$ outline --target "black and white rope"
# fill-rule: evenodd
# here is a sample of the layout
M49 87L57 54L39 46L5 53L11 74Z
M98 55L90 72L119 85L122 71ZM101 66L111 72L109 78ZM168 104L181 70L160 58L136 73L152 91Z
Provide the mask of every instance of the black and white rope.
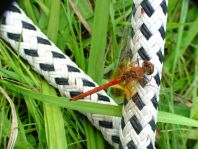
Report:
M162 0L155 0L151 1L145 0L141 1L134 1L133 16L132 21L134 32L131 43L134 54L134 58L137 57L143 60L150 60L155 66L155 71L149 82L150 85L143 83L136 87L137 91L130 101L126 103L123 109L123 114L122 118L95 114L84 113L92 123L96 127L101 131L105 139L116 148L120 147L127 148L139 148L154 147L155 133L155 127L157 111L157 105L162 66L164 39L166 20L166 8L167 2ZM17 5L15 2L4 14L0 28L0 34L3 39L10 43L14 50L20 54L23 58L27 60L34 70L43 75L45 79L67 97L70 98L97 86L90 77L85 74L78 68L76 64L71 61L69 57L63 54L61 50L56 47L32 22ZM117 104L103 91L97 93L87 97L82 101L90 102L94 102L115 105Z
M20 54L23 58L27 60L34 70L41 74L51 85L59 89L59 91L65 95L66 97L70 98L79 94L96 86L97 86L90 77L83 73L81 69L78 68L76 64L72 62L68 56L64 55L60 49L59 49L50 41L47 38L32 22L18 6L15 2L5 13L2 19L2 23L0 27L0 34L3 39L10 43L14 50ZM85 113L85 114L92 123L95 126L101 131L107 141L111 144L115 146L117 145L114 140L118 137L118 133L120 118L102 115ZM86 98L84 101L94 102L115 105L117 104L103 91L102 91ZM18 46L20 42L20 47Z
M138 61L141 63L145 60L151 62L154 66L154 73L150 76L146 76L146 79L140 83L140 85L135 86L136 91L129 101L126 102L123 109L120 129L119 134L122 148L155 148L155 135L157 115L157 105L159 98L159 94L161 74L163 62L164 49L166 24L167 10L167 0L133 0L133 12L131 21L132 23L133 33L132 31L131 46L133 57L132 62L134 63Z

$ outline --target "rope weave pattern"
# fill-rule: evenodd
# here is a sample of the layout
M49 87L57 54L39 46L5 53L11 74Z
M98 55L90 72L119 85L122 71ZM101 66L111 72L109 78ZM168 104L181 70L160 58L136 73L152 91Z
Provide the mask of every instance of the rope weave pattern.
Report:
M157 115L157 105L159 98L159 94L161 74L163 61L165 37L166 23L167 13L167 1L163 0L133 0L133 12L131 21L133 29L132 33L131 44L131 49L133 54L133 58L131 61L134 63L140 61L141 64L144 60L149 61L153 64L155 69L153 74L150 76L146 76L144 80L139 85L135 86L136 91L129 101L125 103L122 113L121 124L119 132L121 143L120 148L154 148L155 136L156 125Z
M107 141L116 148L139 148L154 147L155 133L155 128L157 109L157 105L162 66L164 39L166 20L166 8L167 2L162 0L155 0L150 3L148 0L138 1L134 0L133 15L132 22L134 31L132 40L131 41L131 45L134 53L134 57L137 57L143 60L150 60L155 66L155 71L149 81L150 86L144 82L139 86L136 87L137 91L135 95L132 96L133 101L126 102L123 108L123 114L122 118L95 114L84 113L96 128L100 130ZM71 61L69 57L63 54L61 50L56 47L32 22L18 6L15 2L7 11L4 15L0 28L0 34L3 39L9 43L10 43L14 50L20 54L23 58L27 60L34 70L41 74L51 85L59 89L59 91L69 98L73 97L81 93L91 89L97 86L90 77L83 73L81 69L78 68L76 64ZM103 90L90 96L86 97L83 101L90 102L94 102L106 104L117 105ZM18 50L19 43L20 45Z

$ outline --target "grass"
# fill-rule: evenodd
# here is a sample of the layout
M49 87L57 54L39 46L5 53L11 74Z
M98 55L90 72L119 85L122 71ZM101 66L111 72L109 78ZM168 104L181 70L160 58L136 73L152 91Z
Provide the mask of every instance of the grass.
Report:
M33 71L27 63L17 54L11 49L7 43L0 39L0 84L13 101L16 109L19 126L19 134L15 146L17 148L80 148L107 148L108 144L104 140L100 132L95 129L85 117L72 110L77 110L81 112L97 113L108 115L120 116L122 107L80 102L71 103L63 97L58 97L56 90L46 83L44 79ZM61 1L59 0L55 1L51 0L45 1L37 0L33 1L29 0L24 1L20 0L18 2L25 12L33 21L63 52L67 54L86 72L99 84L106 82L110 79L107 74L115 69L120 54L122 33L124 27L130 24L125 20L131 14L131 0L118 0L114 3L110 0L98 0L95 2L88 0L79 0L76 5L77 16L71 6L71 1L65 0ZM156 148L198 148L198 128L198 84L198 16L198 6L187 0L171 0L169 2L165 52L163 73L162 77L156 138ZM10 133L11 119L11 109L5 97L1 94L0 107L0 148L6 148Z

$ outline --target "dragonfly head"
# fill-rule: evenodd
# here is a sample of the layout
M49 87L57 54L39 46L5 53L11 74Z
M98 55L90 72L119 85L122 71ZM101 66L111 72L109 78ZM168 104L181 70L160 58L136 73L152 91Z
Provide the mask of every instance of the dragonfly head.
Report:
M154 71L154 65L150 62L148 61L144 61L142 65L142 68L147 75L151 75Z

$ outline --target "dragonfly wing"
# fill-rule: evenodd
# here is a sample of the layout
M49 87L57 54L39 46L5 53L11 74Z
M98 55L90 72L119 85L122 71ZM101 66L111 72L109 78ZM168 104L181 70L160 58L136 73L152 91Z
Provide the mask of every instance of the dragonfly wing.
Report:
M125 91L126 99L128 100L132 99L130 98L135 95L136 91L135 90L135 86L137 82L135 81L129 81L131 82L126 82L126 83L125 87L126 85Z
M132 57L132 52L130 46L130 39L131 27L129 24L127 27L127 25L123 28L121 38L121 50L119 56L119 57L115 66L116 69L115 70L112 77L113 79L117 77L122 75L127 69L128 68L128 64L129 64ZM120 95L124 95L125 90L121 90L117 88L125 88L123 83L116 86L113 86L111 90L111 94L115 96ZM120 86L122 87L117 87ZM128 21L129 23L129 20Z
M130 45L130 37L131 39L129 32L130 34L131 30L130 32L131 28L126 26L124 29L121 42L121 51L119 61L120 63L125 62L126 64L126 68L127 66L127 65L130 61L132 58L133 57L132 52Z

